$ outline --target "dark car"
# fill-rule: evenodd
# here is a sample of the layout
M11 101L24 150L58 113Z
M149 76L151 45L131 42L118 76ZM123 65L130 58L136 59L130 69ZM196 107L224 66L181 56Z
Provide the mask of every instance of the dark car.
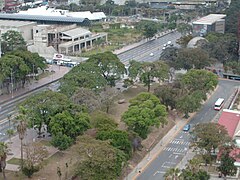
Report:
M188 132L190 129L190 124L188 124L184 126L183 131Z

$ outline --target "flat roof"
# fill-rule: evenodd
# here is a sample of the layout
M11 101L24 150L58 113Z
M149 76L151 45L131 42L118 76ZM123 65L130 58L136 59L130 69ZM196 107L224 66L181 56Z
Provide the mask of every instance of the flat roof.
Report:
M91 32L89 30L81 28L76 28L66 31L60 32L66 35L74 38L75 37L79 37L84 35L91 34Z
M205 16L201 18L196 21L193 22L193 24L203 24L210 25L216 22L217 21L218 21L226 17L226 15L222 14L210 14L207 16Z
M0 20L0 26L7 26L14 27L18 27L34 24L36 24L36 22L26 21L21 21L7 20Z

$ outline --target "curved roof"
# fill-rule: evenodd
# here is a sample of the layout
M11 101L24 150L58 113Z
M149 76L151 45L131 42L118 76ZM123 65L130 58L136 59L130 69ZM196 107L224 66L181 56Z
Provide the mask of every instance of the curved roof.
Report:
M60 16L62 17L55 16L37 15L18 14L14 14L0 13L0 19L16 20L33 21L57 22L66 23L75 23L85 25L89 25L90 23L89 19L85 18L68 17Z
M205 38L201 37L196 37L192 38L189 42L188 41L187 48L195 48L197 43L199 40L203 40L207 41Z

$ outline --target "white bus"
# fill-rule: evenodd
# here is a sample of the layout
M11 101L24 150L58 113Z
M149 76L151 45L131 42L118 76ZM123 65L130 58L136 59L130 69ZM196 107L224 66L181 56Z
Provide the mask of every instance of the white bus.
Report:
M218 98L218 99L215 103L214 108L215 110L219 110L223 107L224 101L224 99L222 98Z

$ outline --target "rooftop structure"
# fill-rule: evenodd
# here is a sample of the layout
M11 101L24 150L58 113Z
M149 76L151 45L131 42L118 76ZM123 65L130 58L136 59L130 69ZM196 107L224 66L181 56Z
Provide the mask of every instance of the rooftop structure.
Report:
M216 22L220 20L221 20L227 16L223 14L209 14L208 16L202 17L202 18L198 20L193 22L193 24L198 24L211 25Z
M27 21L17 21L7 20L9 21L4 20L0 20L0 27L6 26L10 27L14 27L14 28L18 27L25 26L32 24L37 24L35 22Z

